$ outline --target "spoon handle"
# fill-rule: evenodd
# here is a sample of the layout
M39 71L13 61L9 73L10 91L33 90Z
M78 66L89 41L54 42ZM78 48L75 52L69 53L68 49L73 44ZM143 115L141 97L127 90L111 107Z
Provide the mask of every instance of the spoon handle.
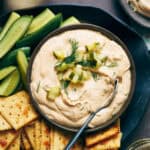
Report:
M74 137L73 135L73 137L70 141L65 148L65 150L70 150L71 148L75 143L80 136L86 128L93 118L94 118L95 114L96 113L91 113L89 117L87 119L83 125L75 135Z

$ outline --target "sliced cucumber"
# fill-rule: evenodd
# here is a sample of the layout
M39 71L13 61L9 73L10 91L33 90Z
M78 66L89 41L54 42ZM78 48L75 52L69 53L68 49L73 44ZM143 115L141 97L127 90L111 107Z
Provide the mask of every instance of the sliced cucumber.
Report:
M72 16L70 17L64 21L62 22L61 27L62 27L74 24L79 24L80 22L76 17Z
M26 77L28 65L27 57L25 56L24 52L20 51L18 51L17 55L17 59L19 70L21 74L21 77L25 87L26 87L27 81L26 82Z
M16 70L16 67L14 66L11 66L4 68L0 70L0 80L4 79L6 77L15 70Z
M56 16L45 25L42 28L35 32L28 35L27 35L17 42L16 45L17 47L28 46L34 46L43 38L49 33L55 29L59 27L62 21L62 14L57 14Z
M31 22L33 17L31 16L23 16L21 17L15 21L15 22L10 28L3 39L0 42L0 58L1 58L15 45L16 41L18 41L25 33L29 26Z
M18 69L16 69L13 73L3 80L0 85L0 95L3 96L8 96L14 92L18 85L20 80L20 75Z
M0 68L6 67L12 65L16 65L17 63L16 58L18 50L19 51L23 51L28 58L30 56L30 52L31 48L29 47L23 47L21 48L20 48L13 50L5 56L4 57L0 62Z
M14 12L12 12L9 17L5 25L4 26L4 27L1 32L0 35L0 40L4 37L6 33L12 25L20 16L18 13Z
M28 29L26 34L30 34L38 30L50 21L55 15L50 9L47 8L43 11L37 16L33 19L31 25L29 27L29 29Z

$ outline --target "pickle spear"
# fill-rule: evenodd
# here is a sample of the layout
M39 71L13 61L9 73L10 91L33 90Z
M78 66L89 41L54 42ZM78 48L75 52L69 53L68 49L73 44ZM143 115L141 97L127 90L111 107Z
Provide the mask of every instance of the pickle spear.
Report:
M25 89L27 84L26 77L27 72L28 64L27 58L23 51L18 51L17 56L17 61L19 69L21 76L21 78L25 87Z
M3 80L0 85L0 96L8 96L14 92L18 85L20 80L20 75L18 70L17 68L14 72Z
M0 70L0 80L4 79L6 77L15 70L16 70L16 67L14 66L11 66L4 68Z

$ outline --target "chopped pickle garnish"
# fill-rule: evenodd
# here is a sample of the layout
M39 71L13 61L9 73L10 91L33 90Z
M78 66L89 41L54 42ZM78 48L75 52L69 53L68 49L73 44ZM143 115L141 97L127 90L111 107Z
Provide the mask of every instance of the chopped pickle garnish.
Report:
M86 48L88 52L93 52L94 51L100 53L101 49L101 46L99 42L95 42L89 45L86 45Z
M91 75L89 71L82 71L82 80L86 81L86 80L90 79Z
M53 55L54 55L56 59L61 60L63 60L65 58L65 54L64 51L60 50L55 50L54 52L53 50Z
M55 65L55 69L59 72L63 72L69 69L69 68L73 68L74 66L73 62L72 64L70 63L71 64L67 64L64 62L62 63L60 63Z
M52 87L47 90L47 96L48 100L52 100L52 101L56 99L60 94L60 87L56 86L57 87Z
M98 69L100 66L105 64L107 60L107 57L101 58L100 57L100 53L102 48L100 44L101 43L95 42L91 45L87 45L84 47L80 47L80 49L78 49L78 45L79 43L74 39L69 39L69 42L71 46L71 53L70 55L65 57L65 55L59 51L54 51L53 53L56 58L58 61L56 65L55 64L55 68L57 72L58 78L61 83L63 89L66 89L70 83L75 84L82 84L87 80L89 80L92 75L91 74L91 70L89 69ZM87 68L87 70L84 69Z

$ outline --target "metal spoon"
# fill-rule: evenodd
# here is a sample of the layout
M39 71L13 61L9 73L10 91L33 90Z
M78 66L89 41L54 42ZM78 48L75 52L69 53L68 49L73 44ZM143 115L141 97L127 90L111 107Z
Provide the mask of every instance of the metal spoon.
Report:
M98 112L107 107L111 104L116 93L117 89L118 82L116 79L114 82L114 89L109 99L105 105L104 103L104 106L99 108L94 112L92 112L83 125L75 135L70 141L65 148L65 150L70 150L71 148L75 143L82 133L86 128L88 125Z

